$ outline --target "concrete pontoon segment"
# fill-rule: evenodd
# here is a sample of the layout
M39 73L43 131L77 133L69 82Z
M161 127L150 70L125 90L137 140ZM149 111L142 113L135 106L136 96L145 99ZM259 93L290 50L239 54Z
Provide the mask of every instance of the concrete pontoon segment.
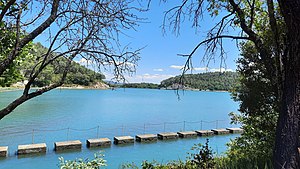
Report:
M119 137L114 137L114 144L127 144L134 143L134 138L130 136L117 136Z
M82 145L82 144L79 140L75 140L73 141L68 141L60 142L56 142L54 143L55 149L55 151L73 150L77 149L81 149Z
M227 128L225 129L229 130L230 133L243 133L243 129L239 128Z
M136 141L141 142L153 142L157 141L157 135L153 134L145 134L141 135L136 135Z
M214 135L214 132L210 130L196 130L198 131L194 131L200 136L210 136Z
M96 139L88 139L87 142L87 147L107 147L111 146L111 140L108 138L100 138Z
M214 134L218 135L225 134L229 134L229 130L223 129L213 129L211 130L215 133Z
M164 132L166 133L161 133L157 134L158 138L158 139L162 140L177 139L178 138L178 134L177 133L169 132Z
M177 132L179 136L179 137L184 138L186 138L197 137L197 133L194 131L183 131L181 132Z
M8 146L1 146L0 149L0 157L7 157L8 155Z
M45 143L41 143L39 144L33 144L23 145L19 145L18 148L17 154L20 155L30 154L41 153L46 153L46 149L47 147Z

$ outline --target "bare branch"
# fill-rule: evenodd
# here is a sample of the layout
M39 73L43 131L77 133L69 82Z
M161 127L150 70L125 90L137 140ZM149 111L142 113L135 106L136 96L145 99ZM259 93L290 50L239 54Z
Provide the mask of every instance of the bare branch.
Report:
M177 34L179 34L180 27L181 21L182 23L181 18L184 6L187 4L188 0L184 0L181 5L176 6L172 8L165 12L164 18L163 21L163 32L165 32L166 21L170 19L171 18L175 17L174 21L171 24L171 25L174 24L173 28L173 32ZM167 16L170 15L169 17Z
M179 54L179 56L190 57L192 57L194 54L198 49L201 45L212 42L213 41L219 39L227 38L237 40L249 40L249 37L234 36L228 35L219 35L221 36L216 36L205 40L200 42L192 51L190 54Z
M50 15L43 23L30 33L22 39L20 47L22 47L26 45L27 43L31 41L35 38L45 30L54 22L57 17L57 13L59 4L59 0L53 0L52 7L52 9Z
M9 8L14 4L16 0L10 0L6 5L4 8L5 9L2 9L0 16L0 22L1 22Z

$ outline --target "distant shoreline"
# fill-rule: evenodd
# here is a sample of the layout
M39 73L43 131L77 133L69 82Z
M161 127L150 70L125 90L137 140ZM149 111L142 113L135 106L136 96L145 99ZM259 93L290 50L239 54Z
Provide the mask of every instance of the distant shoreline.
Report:
M0 87L0 93L3 92L8 92L12 91L23 90L23 88L19 88L9 87Z
M77 90L84 90L88 89L99 90L105 90L114 89L114 88L113 87L103 88L96 88L92 86L83 86L79 85L77 86L63 86L55 88L54 90L57 89ZM204 92L229 92L231 91L221 90L208 90L190 89L178 89L180 91L187 91ZM0 87L0 93L3 92L8 92L22 90L25 88L19 87ZM176 91L177 89L172 89L158 88L155 90L171 90ZM154 89L152 88L133 88L127 87L127 89ZM39 88L37 87L33 87L30 89L34 89L35 90ZM115 89L124 88L122 87L116 87Z
M110 87L108 88L96 88L92 86L60 86L62 87L58 87L53 90L58 89L77 89L79 90L84 89L88 89L103 90L111 89ZM9 92L13 91L24 90L24 88L22 87L0 87L0 92ZM38 87L32 87L31 89L35 90L40 88Z

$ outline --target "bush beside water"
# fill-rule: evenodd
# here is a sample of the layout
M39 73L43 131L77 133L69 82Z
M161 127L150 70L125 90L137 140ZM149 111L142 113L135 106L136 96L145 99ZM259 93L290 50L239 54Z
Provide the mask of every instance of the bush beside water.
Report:
M268 169L272 168L272 164L270 159L257 159L254 157L251 159L245 158L241 155L234 158L229 158L226 156L216 157L213 152L209 144L209 140L207 139L205 145L199 144L194 145L191 149L194 153L188 153L189 155L186 160L177 160L171 161L165 164L160 163L156 161L143 161L141 165L138 165L134 163L126 163L121 166L122 169L140 169L138 168L147 169ZM93 160L89 160L77 159L73 161L65 161L61 156L60 161L60 165L59 163L61 169L72 169L76 168L93 169L102 168L100 167L106 166L106 162L103 158L103 155L99 154L95 154L95 158Z

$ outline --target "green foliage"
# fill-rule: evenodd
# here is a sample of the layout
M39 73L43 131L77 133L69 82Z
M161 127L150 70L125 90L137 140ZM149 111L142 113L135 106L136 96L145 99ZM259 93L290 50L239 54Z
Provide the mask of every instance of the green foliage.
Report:
M69 73L67 77L66 84L76 84L80 85L89 86L98 82L99 82L106 78L105 77L104 75L91 70L84 67L77 63L73 62Z
M259 161L257 164L259 168L263 168L265 165L270 163L272 157L275 138L276 123L278 116L278 108L276 88L274 84L272 84L267 72L262 63L257 60L259 57L254 45L250 43L242 43L242 55L243 57L238 60L238 71L240 74L240 85L236 87L232 94L235 101L240 102L239 114L230 113L233 123L240 123L243 125L244 133L229 144L229 149L227 153L229 158L237 163L241 161Z
M244 159L246 158L236 160L235 158L233 161L233 159L226 157L217 157L219 158L215 158L215 169L273 169L272 164L272 162L268 159L262 158L264 159L255 159L257 160L249 159Z
M183 82L179 81L181 80L181 76L172 77L161 82L160 87L167 88L173 88L174 85L183 83L185 87L190 88L202 90L209 90L216 91L214 90L228 91L232 89L236 84L237 82L238 74L234 72L226 72L222 73L218 72L207 72L209 73L191 74L187 74L183 76Z
M123 84L119 87L126 88L143 88L154 89L158 89L159 87L159 85L158 84L148 83L129 83L127 84Z
M34 44L30 43L27 47L22 49L22 52L18 58L10 67L0 78L0 86L9 86L14 83L25 80L30 76L31 72L34 67L39 61L42 55L46 53L48 49L44 47L40 42ZM98 82L103 82L101 81L106 77L102 74L89 69L75 62L72 62L65 84L68 85L74 84L79 85L89 86ZM44 68L43 70L33 83L34 86L41 87L49 85L59 81L64 70L60 67L67 64L67 59L63 58L59 58L49 65ZM6 51L1 50L0 55L0 61L2 56L3 58L8 54L4 52Z
M7 87L19 81L25 80L19 68L25 64L24 62L25 60L29 60L33 57L32 56L29 52L32 48L32 43L29 43L23 48L18 56L13 62L0 77L0 86L5 87ZM7 58L11 51L14 47L16 36L14 32L11 30L15 29L10 27L4 22L0 22L0 62Z
M272 169L272 165L270 160L268 163L258 164L263 162L247 160L233 161L230 158L226 157L217 157L215 158L214 159L214 164L213 169ZM189 161L183 161L179 160L177 161L173 161L166 164L162 164L155 161L150 162L146 161L143 162L141 166L142 169L207 169L194 164ZM139 169L140 167L133 163L131 164L127 164L122 166L122 169Z
M205 145L199 144L193 146L192 149L194 152L196 149L196 153L187 153L191 155L184 161L178 160L169 162L165 164L160 163L155 161L150 162L148 161L143 161L141 165L142 169L272 169L272 165L271 160L267 158L255 159L257 160L242 158L238 159L234 159L227 157L220 156L222 157L214 157L211 148L208 144L209 142L207 139ZM122 167L124 169L136 169L140 168L140 167L133 163L123 164Z
M168 162L169 163L163 164L159 163L156 161L148 162L150 161L143 161L141 165L141 169L171 169L169 168L176 169L212 169L216 165L215 160L213 156L213 152L209 146L209 141L207 138L205 145L200 144L196 144L190 149L196 152L194 153L188 153L191 155L184 161L180 160ZM137 169L139 168L136 164L132 163L130 164L126 164L122 165L122 169Z
M104 75L96 72L83 66L78 63L74 62L72 62L66 79L64 84L68 85L73 84L80 85L89 86L96 83L97 82L101 82L105 77ZM59 81L64 70L65 69L61 69L67 64L67 59L65 58L58 58L53 62L45 68L44 68L42 72L37 78L34 83L34 85L39 86L39 87L48 85L55 82ZM42 55L47 52L47 48L43 47L40 43L35 44L35 49L33 52L36 57L36 61ZM29 72L33 67L33 63L30 64L32 65L28 67ZM29 75L28 73L24 76L26 77Z
M273 154L275 139L275 133L279 111L277 80L274 72L268 72L263 62L262 62L260 54L257 50L257 48L252 42L242 42L240 45L242 57L238 59L238 67L237 71L240 75L240 85L236 86L232 94L234 100L240 102L239 114L230 113L233 123L240 123L243 125L244 133L229 144L229 149L227 153L229 159L238 164L244 163L247 164L255 163L258 168L270 167ZM275 50L284 53L282 50L275 46L275 40L271 29L269 23L268 13L263 6L266 5L264 1L256 1L255 18L253 24L253 29L258 32L258 34L263 41L265 45L266 52L271 56L275 55ZM277 18L278 30L278 44L280 45L284 42L283 37L285 29L282 18L276 8L275 11L275 17ZM270 62L273 67L268 68L272 70L276 71L276 57L270 57L272 58L266 62ZM250 14L250 8L245 8L246 15Z
M166 163L168 164L163 164L156 161L148 162L150 161L143 161L141 165L141 168L144 169L198 169L196 165L187 160L188 161L184 161L178 160L177 161L173 161ZM122 169L139 169L140 167L133 163L129 164L126 164L122 165Z
M24 78L20 72L16 67L15 65L12 65L8 67L10 68L6 70L0 78L0 86L3 87L8 87L13 84L19 81L22 81Z
M60 169L97 169L103 166L106 166L106 160L103 159L103 155L101 154L95 154L93 160L89 160L87 159L85 160L81 159L71 160L67 160L65 161L63 157L60 157L59 159L59 163Z
M209 169L214 168L215 164L215 159L214 161L213 153L211 149L211 147L209 147L209 139L207 139L205 145L199 144L192 147L192 150L195 150L199 152L195 154L192 154L193 159L190 161L194 164L199 168L205 169Z

